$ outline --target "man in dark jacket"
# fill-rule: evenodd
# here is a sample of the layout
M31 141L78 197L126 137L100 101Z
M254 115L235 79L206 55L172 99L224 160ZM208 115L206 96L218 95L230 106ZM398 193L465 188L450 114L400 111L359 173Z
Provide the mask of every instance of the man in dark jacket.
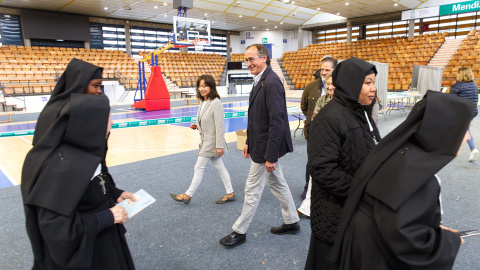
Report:
M235 246L245 242L246 238L245 234L253 218L259 203L264 187L267 182L273 194L280 201L284 223L279 227L272 227L271 232L275 234L295 233L300 230L298 223L299 219L291 193L280 166L278 159L287 153L293 151L291 136L286 107L285 91L280 79L273 71L269 65L270 61L267 50L263 45L255 44L247 47L245 54L247 66L254 77L254 86L250 94L249 101L247 136L246 144L243 150L244 158L252 158L251 168L246 183L244 204L241 215L232 228L234 232L221 239L220 243L226 246Z
M338 61L330 56L331 55L327 55L322 58L321 64L321 68L319 71L319 78L312 82L307 85L304 90L301 98L301 102L300 106L303 113L306 117L304 124L304 135L308 143L308 134L311 121L315 106L318 99L326 94L324 83L327 74L331 72L337 65ZM306 183L304 187L304 190L301 196L302 200L305 199L308 187L308 184L310 177L308 166L306 166Z

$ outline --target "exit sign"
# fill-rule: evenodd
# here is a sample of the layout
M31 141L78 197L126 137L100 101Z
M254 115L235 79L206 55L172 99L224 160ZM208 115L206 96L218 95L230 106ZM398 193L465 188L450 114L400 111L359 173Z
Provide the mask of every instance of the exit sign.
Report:
M267 38L262 38L262 43L268 43Z

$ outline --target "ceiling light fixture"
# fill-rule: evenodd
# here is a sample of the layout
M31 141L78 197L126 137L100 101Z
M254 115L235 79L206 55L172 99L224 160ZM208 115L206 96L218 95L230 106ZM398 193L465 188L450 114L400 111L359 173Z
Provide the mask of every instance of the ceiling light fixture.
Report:
M268 20L266 19L263 21L268 22Z
M269 31L268 27L266 30Z
M346 2L345 5L349 5L349 2Z
M283 24L283 22L280 22L280 24Z
M158 9L158 6L154 6L155 9Z
M164 2L164 6L168 5L166 4L168 3Z
M291 4L295 4L295 1L292 1Z
M108 10L108 7L104 7L104 10Z
M317 12L318 11L322 8L317 8Z
M167 14L165 14L164 17L167 17Z
M244 16L240 15L239 15L240 18Z
M339 13L336 14L337 16L341 14Z
M256 26L252 27L254 29L257 27L254 27Z
M214 21L211 22L212 24L216 22Z
M205 13L204 16L207 16L209 14Z
M398 3L395 3L394 6L398 6Z
M277 28L277 26L274 27Z

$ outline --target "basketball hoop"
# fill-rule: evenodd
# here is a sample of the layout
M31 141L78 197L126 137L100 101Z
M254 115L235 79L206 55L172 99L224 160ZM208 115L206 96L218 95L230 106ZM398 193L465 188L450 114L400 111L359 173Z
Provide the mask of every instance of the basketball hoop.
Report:
M191 43L195 46L195 51L203 51L204 47L204 45L209 45L209 41L206 39L193 39Z

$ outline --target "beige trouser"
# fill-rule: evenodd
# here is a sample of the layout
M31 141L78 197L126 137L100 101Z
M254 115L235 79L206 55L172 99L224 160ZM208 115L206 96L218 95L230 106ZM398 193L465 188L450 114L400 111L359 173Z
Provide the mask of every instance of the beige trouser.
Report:
M276 170L270 173L266 172L265 163L256 163L252 161L250 171L246 182L245 191L245 199L241 215L240 216L235 223L232 228L236 233L245 234L254 216L260 200L265 184L268 183L272 193L279 201L281 206L282 214L285 224L292 224L299 221L299 219L291 193L280 166L279 162L276 163Z

